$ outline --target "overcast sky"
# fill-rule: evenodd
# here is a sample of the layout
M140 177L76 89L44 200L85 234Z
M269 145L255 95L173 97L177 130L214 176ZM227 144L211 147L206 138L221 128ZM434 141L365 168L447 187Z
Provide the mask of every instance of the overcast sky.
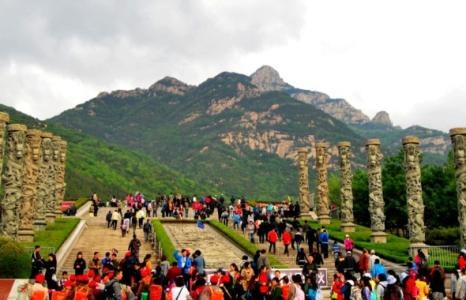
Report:
M416 124L444 130L466 125L466 5L465 1L307 1L235 0L229 1L207 0L127 1L83 0L17 1L0 0L0 102L42 119L51 117L92 98L102 91L146 87L168 74L190 84L197 84L225 70L248 74L264 64L273 66L287 82L297 87L324 92L335 98L344 98L371 117L379 110L388 110L394 123L404 127Z

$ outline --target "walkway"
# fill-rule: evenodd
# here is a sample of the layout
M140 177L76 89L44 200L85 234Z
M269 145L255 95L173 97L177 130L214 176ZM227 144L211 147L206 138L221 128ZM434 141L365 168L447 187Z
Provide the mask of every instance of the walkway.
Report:
M119 251L118 258L120 260L128 248L129 243L132 238L132 231L123 238L121 236L121 232L118 227L117 230L109 229L107 227L107 223L105 219L106 214L110 208L100 208L97 217L92 217L87 214L81 219L86 219L87 226L74 246L58 274L65 270L69 273L74 273L73 265L77 254L79 251L83 252L84 258L87 262L92 259L94 251L99 252L99 256L101 259L105 257L105 252L111 251L111 249L115 248ZM142 244L140 252L140 259L142 260L145 254L149 253L153 254L150 243L144 243L142 229L137 229L136 232L137 237L141 240ZM155 261L155 257L153 257L153 261Z
M229 264L234 262L238 264L245 253L216 230L210 226L206 224L203 230L199 229L195 223L173 223L164 223L163 225L173 243L177 249L185 248L192 250L190 251L200 250L206 262L206 268L209 269L228 268Z

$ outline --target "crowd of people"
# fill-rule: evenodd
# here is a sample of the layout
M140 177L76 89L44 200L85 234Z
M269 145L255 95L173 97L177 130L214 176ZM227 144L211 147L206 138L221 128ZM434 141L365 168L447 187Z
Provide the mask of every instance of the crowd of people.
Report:
M38 245L32 256L33 265L31 277L36 282L28 287L29 294L42 291L44 297L56 295L54 299L198 299L236 299L309 300L324 299L324 294L317 282L318 271L325 261L334 260L335 270L328 297L339 300L360 299L364 300L393 299L421 300L432 299L443 299L446 295L445 285L446 273L437 261L429 268L426 257L422 251L408 262L405 270L396 272L387 268L373 250L363 249L361 254L355 254L355 244L348 234L342 244L330 241L330 236L324 227L318 230L311 227L307 222L285 221L296 217L294 205L290 203L249 205L244 199L231 199L229 204L221 197L179 197L161 196L152 201L145 201L141 192L120 201L113 197L109 205L113 207L105 217L107 227L114 230L120 227L123 237L133 229L133 236L126 251L111 249L102 257L97 251L87 262L82 253L78 253L75 261L73 275L63 271L59 280L56 274L56 257L51 253L46 260L42 260ZM150 217L162 217L188 218L190 208L195 219L207 218L217 212L217 218L225 224L242 232L261 249L253 257L243 256L241 261L233 262L215 271L206 271L206 262L201 249L192 252L188 249L178 249L170 257L162 256L154 266L150 253L140 258L141 243L134 231L138 226L144 230L144 242L149 242L149 235L152 231ZM276 254L279 241L283 246L281 255L289 255L292 250L301 271L290 274L271 268L267 253ZM460 275L452 276L451 299L466 299L466 249L459 258ZM92 213L98 215L99 200L93 201Z

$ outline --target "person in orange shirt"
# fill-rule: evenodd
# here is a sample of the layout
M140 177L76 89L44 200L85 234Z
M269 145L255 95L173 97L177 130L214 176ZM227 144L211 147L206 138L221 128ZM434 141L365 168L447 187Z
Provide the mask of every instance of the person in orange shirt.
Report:
M429 292L429 288L424 275L420 274L419 273L416 282L416 286L418 289L418 300L427 300L428 298Z

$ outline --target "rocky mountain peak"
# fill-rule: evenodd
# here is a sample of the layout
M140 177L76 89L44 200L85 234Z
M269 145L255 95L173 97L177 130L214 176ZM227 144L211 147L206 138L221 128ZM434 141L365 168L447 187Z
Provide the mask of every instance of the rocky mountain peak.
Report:
M172 77L166 76L160 80L150 86L148 90L150 91L159 92L161 91L179 95L184 95L186 91L187 91L193 87L177 79Z
M292 87L288 84L281 78L279 73L275 69L268 65L264 65L258 69L250 76L251 82L255 85L262 91L279 91Z
M378 124L387 126L392 127L393 125L389 115L388 112L384 111L380 111L372 118L371 122L375 124Z

